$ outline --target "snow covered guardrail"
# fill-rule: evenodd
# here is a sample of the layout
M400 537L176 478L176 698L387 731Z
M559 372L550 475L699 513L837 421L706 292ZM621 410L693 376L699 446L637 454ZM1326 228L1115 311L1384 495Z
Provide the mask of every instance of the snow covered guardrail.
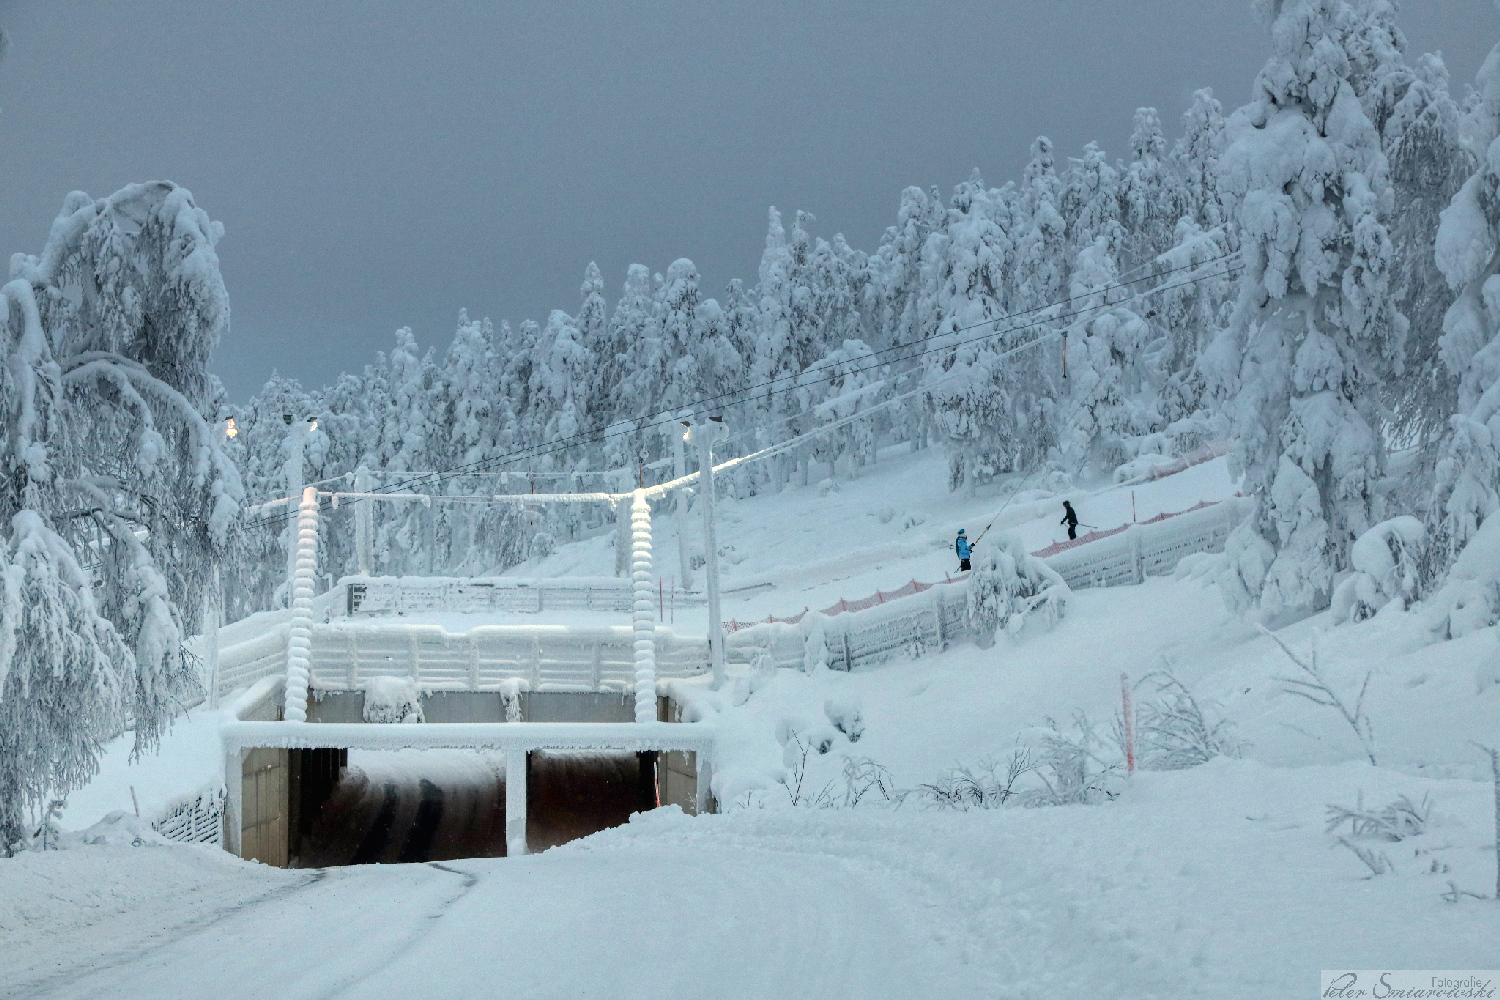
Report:
M373 624L338 620L312 629L310 656L313 689L326 691L359 690L370 677L397 677L411 681L421 690L499 690L506 681L521 680L533 690L631 691L636 679L635 634L630 627L540 625L477 626L463 633L448 633L442 626L401 622ZM657 628L653 635L657 677L670 678L694 676L708 671L708 648L705 636L680 636L668 629Z
M882 660L902 650L913 657L945 649L955 641L970 639L967 617L968 586L933 585L914 594L878 604L835 616L812 612L768 623L744 624L727 636L726 649L732 662L748 663L765 653L780 667L802 667L813 630L821 628L828 666L845 670ZM1060 544L1037 553L1072 589L1133 584L1174 569L1181 558L1189 553L1222 551L1229 533L1255 509L1253 499L1236 497L1181 513Z
M828 667L843 670L881 661L901 651L914 657L945 649L954 642L967 637L967 586L934 586L918 595L832 616L817 612L807 612L794 622L780 621L745 626L726 637L726 651L731 662L750 663L764 653L769 655L778 667L802 668L806 661L808 640L814 629L821 629Z
M1043 558L1075 590L1091 587L1127 585L1142 582L1146 576L1171 572L1185 554L1221 552L1230 532L1255 509L1253 498L1234 497L1212 504L1205 503L1182 513L1161 515L1148 521L1058 544L1032 554Z
M589 610L628 613L634 609L633 581L627 578L597 577L547 578L485 577L465 578L375 577L342 577L336 589L343 597L342 605L333 610L339 615L378 615L420 612L538 612L550 610ZM674 602L684 606L704 603L704 595L678 590L669 595Z

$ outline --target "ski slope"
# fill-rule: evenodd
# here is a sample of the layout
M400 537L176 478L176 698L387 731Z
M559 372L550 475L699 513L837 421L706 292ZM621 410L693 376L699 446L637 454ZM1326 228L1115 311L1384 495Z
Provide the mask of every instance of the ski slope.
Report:
M878 463L861 470L860 479L839 480L836 492L823 485L789 486L778 494L723 500L716 507L724 617L750 621L771 614L781 617L902 586L912 579L931 583L959 570L952 543L960 527L974 539L993 521L992 532L1013 531L1033 551L1068 537L1061 521L1063 500L1071 500L1083 524L1108 529L1233 496L1236 488L1223 457L1156 481L1130 486L1103 485L1057 492L1039 488L1029 478L1013 477L978 488L972 496L947 491L945 460L938 448L912 453L903 445L883 449ZM614 574L613 535L606 532L508 570L507 576L610 576ZM654 574L668 578L681 575L676 517L669 508L653 516ZM694 506L686 522L689 552L701 552L701 517ZM702 610L677 610L694 622ZM693 584L702 587L702 572L697 571Z

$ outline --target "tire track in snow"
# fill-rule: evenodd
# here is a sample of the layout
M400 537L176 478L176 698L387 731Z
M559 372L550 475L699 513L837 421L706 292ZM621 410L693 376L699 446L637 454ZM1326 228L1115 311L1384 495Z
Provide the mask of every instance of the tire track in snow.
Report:
M89 961L81 967L73 967L64 972L22 982L0 994L4 998L42 998L52 995L57 988L72 984L83 976L113 971L141 963L156 953L173 946L185 937L205 932L231 918L245 914L258 907L275 903L318 884L328 877L327 869L316 869L307 877L293 884L275 887L257 896L211 910L206 916L196 913L179 918L170 924L148 933L145 951L140 950L142 942L136 941L117 945L97 961ZM86 934L90 927L81 928Z
M397 947L387 951L383 958L372 966L325 991L316 995L316 1000L334 1000L375 976L403 958L437 929L442 918L481 881L477 875L434 862L429 862L426 867L459 876L462 882L455 893L437 905L436 912L427 913L423 922Z

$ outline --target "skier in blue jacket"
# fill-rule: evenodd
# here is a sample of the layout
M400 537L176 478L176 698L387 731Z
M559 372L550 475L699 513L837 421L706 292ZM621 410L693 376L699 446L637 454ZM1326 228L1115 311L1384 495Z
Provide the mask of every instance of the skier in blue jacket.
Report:
M971 550L970 543L966 536L965 530L961 528L958 532L955 544L955 550L960 560L960 571L968 571L972 568L970 562Z

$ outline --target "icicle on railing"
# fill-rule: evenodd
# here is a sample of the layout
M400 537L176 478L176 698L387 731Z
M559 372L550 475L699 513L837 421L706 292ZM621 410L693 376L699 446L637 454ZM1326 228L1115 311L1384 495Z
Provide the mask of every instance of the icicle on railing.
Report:
M635 718L637 723L656 722L655 661L653 602L651 591L652 556L651 515L645 491L639 489L634 492L631 503L631 566L634 595L633 617L635 642Z
M318 512L317 489L308 486L303 492L298 514L295 571L292 583L292 619L288 637L284 718L289 721L305 722L310 670L311 633L313 622L312 606L317 572Z

